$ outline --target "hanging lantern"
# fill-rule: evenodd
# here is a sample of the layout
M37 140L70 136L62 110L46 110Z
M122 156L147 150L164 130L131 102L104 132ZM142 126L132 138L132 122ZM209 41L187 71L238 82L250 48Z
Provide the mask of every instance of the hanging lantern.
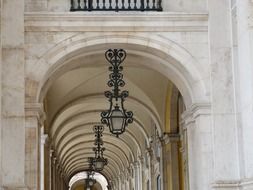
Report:
M86 186L88 187L92 187L96 182L96 180L94 178L94 172L90 170L87 172L87 177L85 181L86 182Z
M101 125L97 125L93 127L93 131L94 129L96 140L95 138L94 145L97 146L93 148L93 150L95 153L95 157L93 158L89 158L89 161L92 167L95 171L101 171L105 168L103 167L108 164L108 160L107 159L103 157L103 153L105 150L105 148L101 146L103 146L102 133L104 129L105 128Z
M127 111L124 107L124 102L127 97L128 97L129 93L125 90L121 92L119 87L124 87L125 83L123 79L123 74L120 72L123 71L123 66L122 68L121 63L125 60L126 56L126 52L122 49L108 49L110 50L106 51L105 56L107 60L111 65L108 70L112 72L109 76L108 86L113 88L112 91L105 91L105 96L107 97L110 104L109 110L101 112L101 122L109 127L110 132L118 137L121 134L125 132L125 128L126 128L128 124L133 122L133 115L132 111Z

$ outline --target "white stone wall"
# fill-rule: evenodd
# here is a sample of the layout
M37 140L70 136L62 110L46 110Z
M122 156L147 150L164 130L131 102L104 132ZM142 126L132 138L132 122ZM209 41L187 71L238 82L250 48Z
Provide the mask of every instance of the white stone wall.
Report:
M177 56L181 57L188 67L201 73L198 80L193 86L199 82L205 84L205 96L195 95L201 99L196 98L194 101L198 101L209 100L210 90L209 72L210 74L209 60L207 22L207 14L201 14L146 14L144 17L137 13L129 14L126 18L123 13L121 18L115 18L113 13L89 15L78 14L72 15L60 14L45 13L41 14L26 14L25 27L25 49L26 55L25 59L26 65L26 78L28 83L39 84L43 81L48 70L55 67L56 59L60 58L66 55L71 54L72 44L78 49L96 45L103 46L112 42L121 44L130 44L128 45L140 44L146 48L149 46L167 52L172 52L173 49L181 49L176 51ZM204 136L199 132L201 138L206 140L202 140L203 144L200 148L204 156L200 158L209 161L210 157L210 149L206 155L205 143L209 138L209 132ZM195 178L197 184L192 186L199 190L203 185L207 185L210 181L206 180L204 174L201 179ZM198 170L199 165L195 164L191 168L193 174L198 171L201 176L208 168L202 167ZM141 174L141 167L136 167L135 175L144 182L145 181ZM149 179L153 190L156 186L156 177ZM198 130L202 131L201 126L206 124L209 120L201 122L198 126ZM144 184L134 183L138 190L139 189L146 186ZM30 98L34 95L32 91L27 90L27 94ZM82 40L86 43L77 45L76 39ZM183 58L184 54L188 54L187 58ZM165 46L170 47L170 50L166 50ZM141 42L142 39L147 39L147 41ZM121 177L120 181L126 180ZM35 100L34 97L28 100ZM151 20L147 24L146 20ZM160 40L160 44L155 43ZM57 57L51 59L50 56ZM149 35L152 31L153 35ZM85 49L81 52L85 53ZM94 38L94 40L89 39Z
M2 1L1 22L1 43L2 47L1 70L2 77L1 86L1 100L2 104L1 109L1 143L1 170L2 182L1 186L17 188L18 187L25 188L25 178L24 174L25 162L25 124L24 120L25 116L24 109L24 56L24 8L24 2L21 0L16 0L14 1ZM19 7L14 15L12 10L15 6Z
M26 145L25 132L25 103L34 103L38 94L39 86L49 70L53 68L60 58L69 54L72 50L92 45L105 44L110 40L115 43L141 44L147 48L155 48L180 59L177 66L181 75L186 77L190 74L196 74L196 80L190 81L188 88L192 90L192 102L186 98L187 110L183 118L184 126L187 130L189 142L189 170L191 190L230 189L253 190L253 184L253 126L253 79L252 56L253 46L252 1L246 0L241 0L237 2L238 32L238 61L233 50L234 38L232 38L231 5L229 0L211 0L207 2L202 0L172 0L164 1L164 9L171 13L143 13L119 14L116 18L114 13L94 13L90 15L81 13L59 13L69 11L69 0L26 0L24 4L23 0L8 1L10 0L1 1L1 64L0 68L1 96L1 104L0 159L1 163L0 180L0 189L28 189L29 184L25 184L26 177L36 173L34 168L25 167L25 161L38 164L37 155L33 155L29 160L25 160L28 155L36 152L36 145L29 154L25 151L29 144ZM37 130L37 118L34 114L31 122L27 123L30 129ZM85 43L77 47L72 42L78 42L77 38L86 39ZM26 12L48 12L46 13L24 13L24 5ZM33 189L39 181L33 180ZM182 93L187 95L187 90L182 88ZM24 173L30 169L34 169L30 174ZM196 14L208 10L208 14ZM194 13L172 13L174 12L196 12ZM166 70L165 64L159 68ZM178 87L186 87L179 82ZM89 41L87 37L95 39ZM201 88L204 92L198 92ZM18 7L14 12L14 7Z

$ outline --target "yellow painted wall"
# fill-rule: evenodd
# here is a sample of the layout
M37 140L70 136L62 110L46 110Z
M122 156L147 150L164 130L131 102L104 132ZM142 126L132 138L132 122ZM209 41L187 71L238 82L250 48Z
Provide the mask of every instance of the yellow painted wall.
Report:
M73 190L85 190L84 187L84 185L80 185L78 186Z
M85 186L82 184L80 185L79 185L73 190L86 190ZM97 190L97 188L93 187L92 186L91 190Z
M166 105L165 116L165 131L166 133L170 133L171 131L171 123L170 119L171 115L171 101L173 86L173 84L169 83L167 89ZM180 190L184 190L184 172L182 154L180 151L180 150L182 146L182 142L179 142L178 147L178 154L179 162L178 160L179 168L179 172L180 186ZM172 171L171 162L165 161L166 163L166 171L164 171L167 179L168 181L167 185L168 185L166 190L173 190L172 187L173 180L172 175L174 175ZM168 145L165 145L165 152L166 154L170 154L172 148L170 144L166 144ZM179 122L178 125L179 127Z

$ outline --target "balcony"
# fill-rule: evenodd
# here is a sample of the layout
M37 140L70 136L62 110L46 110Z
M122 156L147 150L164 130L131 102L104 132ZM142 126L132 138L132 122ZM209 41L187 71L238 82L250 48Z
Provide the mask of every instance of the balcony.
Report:
M162 11L162 0L81 0L71 0L70 10L71 12L78 11L117 11L115 12L122 11Z

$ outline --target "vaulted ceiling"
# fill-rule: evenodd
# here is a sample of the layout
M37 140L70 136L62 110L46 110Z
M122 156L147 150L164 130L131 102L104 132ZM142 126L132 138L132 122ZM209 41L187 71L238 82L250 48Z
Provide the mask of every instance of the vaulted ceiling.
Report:
M74 64L79 63L80 66L69 70L60 75L53 82L47 93L45 100L47 119L47 129L60 164L68 178L78 172L88 168L88 162L87 158L94 156L92 149L94 142L93 126L100 123L100 111L109 109L109 104L103 93L110 89L107 85L108 77L109 73L108 68L109 64L105 59L103 54L82 57L81 56L71 60L68 64ZM152 62L152 60L129 53L123 65L124 67L123 73L126 84L124 89L129 91L130 96L125 100L125 108L134 112L134 123L130 124L125 133L118 138L110 134L106 126L103 136L105 150L104 155L108 159L109 163L102 172L109 180L118 175L120 171L124 171L133 162L137 160L137 157L144 154L150 140L155 133L155 125L160 134L164 131L166 106L168 99L168 88L172 86L171 82L161 74L155 71L140 65L139 62L144 61L148 61Z

